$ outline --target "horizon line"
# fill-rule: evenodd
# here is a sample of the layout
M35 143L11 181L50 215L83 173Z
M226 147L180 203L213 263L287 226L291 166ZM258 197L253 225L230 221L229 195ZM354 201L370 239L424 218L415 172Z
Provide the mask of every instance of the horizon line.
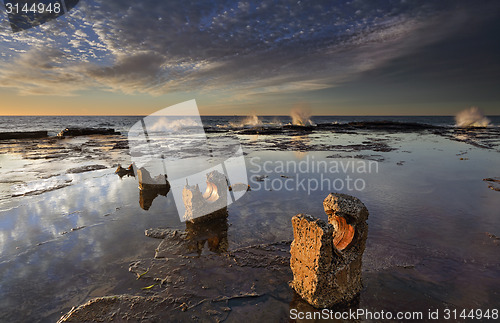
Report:
M398 115L390 115L384 114L380 115L372 114L357 115L337 114L326 114L324 115L312 115L309 117L454 117L457 115L428 115L424 114L420 115L404 115L406 114ZM143 117L148 116L151 114L142 115L144 114L130 115L124 114L94 115L88 114L90 115L60 115L56 114L42 115L29 115L0 115L0 117ZM255 114L236 114L232 115L222 114L200 114L200 116L205 117L245 117L252 116ZM290 115L258 114L255 116L270 117L291 117ZM485 114L485 117L500 117L500 114Z

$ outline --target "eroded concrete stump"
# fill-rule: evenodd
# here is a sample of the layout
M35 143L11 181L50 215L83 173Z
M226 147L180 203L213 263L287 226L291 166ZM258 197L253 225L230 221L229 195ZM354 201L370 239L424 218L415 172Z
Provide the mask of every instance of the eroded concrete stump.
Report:
M323 201L324 209L328 216L328 223L306 214L298 214L292 218L294 240L291 245L291 255L290 264L294 278L290 285L305 301L317 308L331 307L336 304L350 302L362 289L361 274L362 257L365 247L368 228L366 221L368 217L368 210L359 199L345 194L332 193Z
M145 210L149 210L155 198L160 195L162 196L166 196L170 190L170 184L166 176L161 174L156 176L157 177L152 178L148 170L142 167L137 170L137 176L139 181L140 197L139 201L141 208ZM128 171L134 172L134 166L133 164L129 166Z
M202 193L198 185L190 186L191 185L186 185L183 190L183 200L186 211L183 218L187 221L205 221L215 219L213 218L227 217L228 186L226 176L215 170L206 175L208 180L206 180L207 186L206 191Z

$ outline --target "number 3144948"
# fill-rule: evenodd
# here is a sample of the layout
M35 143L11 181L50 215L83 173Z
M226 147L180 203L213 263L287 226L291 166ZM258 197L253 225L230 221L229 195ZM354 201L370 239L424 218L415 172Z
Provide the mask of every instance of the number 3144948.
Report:
M9 14L36 13L60 13L62 9L59 2L45 4L43 3L37 3L29 4L25 3L23 4L6 2L5 4L7 13Z

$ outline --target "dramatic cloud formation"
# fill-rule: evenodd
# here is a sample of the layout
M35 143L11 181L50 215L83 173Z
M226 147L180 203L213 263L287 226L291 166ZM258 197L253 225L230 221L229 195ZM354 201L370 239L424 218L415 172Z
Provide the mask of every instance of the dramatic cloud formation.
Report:
M4 20L0 34L2 58L0 68L0 86L16 89L22 94L46 94L69 95L79 90L98 88L127 93L146 93L158 95L178 91L229 91L238 99L256 95L318 90L334 87L384 65L388 62L441 39L471 18L456 1L376 1L364 0L342 1L204 1L102 0L98 1L83 1L68 15L31 30L13 34Z

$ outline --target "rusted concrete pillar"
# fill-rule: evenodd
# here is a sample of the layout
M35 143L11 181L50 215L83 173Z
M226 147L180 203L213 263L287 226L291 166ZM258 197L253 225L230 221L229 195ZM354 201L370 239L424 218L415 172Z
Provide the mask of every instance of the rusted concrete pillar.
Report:
M362 257L365 247L368 228L366 221L368 217L368 210L359 199L345 194L332 193L323 201L324 209L328 216L328 224L324 221L305 214L298 214L292 218L294 240L291 245L291 267L294 278L290 285L302 298L315 307L320 308L331 307L336 304L350 302L362 289L361 274Z

